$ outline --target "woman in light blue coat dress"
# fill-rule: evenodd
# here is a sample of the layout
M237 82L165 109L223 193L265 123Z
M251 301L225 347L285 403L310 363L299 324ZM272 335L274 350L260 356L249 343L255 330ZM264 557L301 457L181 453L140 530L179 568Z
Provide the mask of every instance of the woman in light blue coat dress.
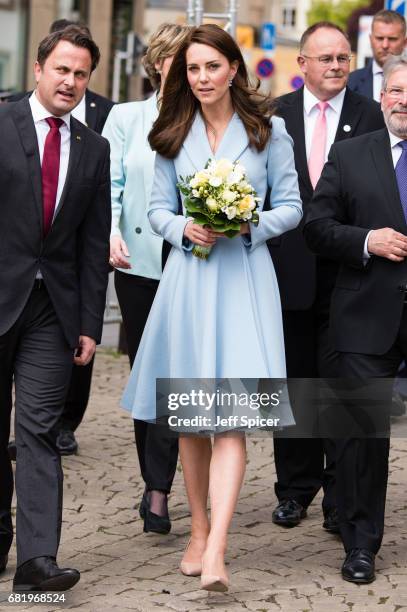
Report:
M149 312L161 277L162 263L163 239L152 232L147 213L153 180L155 154L148 144L148 135L158 115L159 100L173 56L189 31L188 27L164 22L152 36L143 63L157 94L146 100L116 105L111 111L104 127L103 134L109 141L111 150L111 167L112 223L110 243L110 262L115 268L115 286L121 310L126 337L129 359L132 366ZM167 534L171 527L167 506L167 496L170 492L176 468L178 455L177 438L165 429L134 417L134 429L141 474L146 486L140 506L140 514L144 521L144 530Z
M173 245L142 339L123 399L123 405L138 419L155 420L154 402L156 378L284 378L286 374L280 299L274 269L265 241L297 226L302 214L291 141L281 119L267 116L269 102L249 87L247 73L239 48L229 34L214 24L193 29L175 57L167 79L159 116L150 134L150 143L157 152L152 196L148 214L153 230ZM214 435L213 448L210 437L180 436L180 454L192 519L191 537L181 564L181 571L188 575L201 575L201 587L208 590L228 590L228 579L224 563L228 531L244 476L246 458L245 439L239 431ZM239 160L246 170L247 179L257 192L262 207L267 190L271 188L271 210L259 213L259 224L243 223L238 237L228 239L178 213L178 181L204 168L209 158ZM208 260L201 260L190 253L194 244L213 247ZM211 506L210 522L207 513L208 492Z

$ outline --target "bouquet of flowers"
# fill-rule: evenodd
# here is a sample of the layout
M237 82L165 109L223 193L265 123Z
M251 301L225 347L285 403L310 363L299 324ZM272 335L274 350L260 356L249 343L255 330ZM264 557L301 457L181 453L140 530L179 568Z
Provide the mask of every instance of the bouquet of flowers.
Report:
M204 169L197 172L193 175L185 178L181 177L178 186L183 195L185 195L184 206L189 216L194 218L195 223L204 226L209 226L212 230L223 234L230 238L240 233L241 224L249 221L254 224L258 224L259 218L257 209L260 198L256 197L256 193L246 178L246 170L238 161L233 163L227 159L213 160L209 159ZM211 248L195 245L192 250L193 254L202 259L208 259Z

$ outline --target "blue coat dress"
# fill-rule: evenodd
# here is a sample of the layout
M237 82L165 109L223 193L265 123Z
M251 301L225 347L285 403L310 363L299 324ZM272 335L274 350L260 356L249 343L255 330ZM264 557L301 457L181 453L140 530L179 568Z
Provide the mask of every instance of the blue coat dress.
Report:
M272 134L268 144L261 153L250 147L245 127L237 114L232 117L215 156L211 151L202 117L198 112L191 129L177 157L172 160L156 155L154 184L148 213L152 229L173 245L149 316L129 380L121 402L135 419L154 420L156 416L155 378L284 378L286 373L280 297L274 267L265 241L296 227L301 220L302 208L294 162L292 141L285 129L283 119L272 118ZM206 261L191 255L192 244L183 244L183 232L188 219L178 213L177 181L204 168L209 158L239 160L246 169L248 180L254 187L263 204L268 186L271 190L271 210L261 212L258 227L251 226L251 237L219 238Z

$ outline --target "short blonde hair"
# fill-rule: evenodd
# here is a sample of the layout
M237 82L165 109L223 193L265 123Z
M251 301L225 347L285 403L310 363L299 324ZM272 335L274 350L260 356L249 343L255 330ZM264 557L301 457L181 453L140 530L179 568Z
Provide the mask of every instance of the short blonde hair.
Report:
M142 62L153 88L159 90L161 83L161 76L155 68L155 64L164 60L169 57L173 56L190 31L190 26L171 23L167 22L160 25L151 37L149 43L146 53L142 58Z

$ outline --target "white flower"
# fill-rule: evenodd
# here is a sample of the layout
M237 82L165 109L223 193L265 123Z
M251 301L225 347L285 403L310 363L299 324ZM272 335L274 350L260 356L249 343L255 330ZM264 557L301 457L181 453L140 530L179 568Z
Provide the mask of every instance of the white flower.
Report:
M234 192L228 189L225 189L222 193L221 197L225 202L230 203L234 202L237 196L238 195Z
M215 211L218 209L218 205L215 199L210 197L206 199L206 204L211 211Z
M223 158L219 160L214 162L213 163L213 167L211 167L211 171L217 176L219 176L223 179L227 177L229 173L233 171L233 166L232 162L227 159Z
M199 187L205 185L208 181L208 174L206 170L202 170L202 171L197 172L191 180L190 179L189 185L193 188Z
M231 185L238 184L243 179L243 175L235 170L233 170L227 177L226 181L227 185Z
M198 198L200 195L199 191L197 189L193 189L192 192L192 194L193 196Z
M209 178L209 184L214 187L219 187L222 183L222 178L219 176L214 175Z
M237 209L236 206L228 206L225 211L227 216L228 220L231 220L235 218L237 213Z

